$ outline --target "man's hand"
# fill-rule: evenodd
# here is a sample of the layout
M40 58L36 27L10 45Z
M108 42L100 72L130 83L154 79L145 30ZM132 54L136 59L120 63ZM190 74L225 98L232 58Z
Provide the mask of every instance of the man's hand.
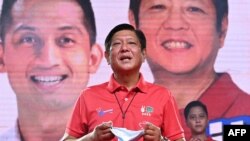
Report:
M96 127L93 132L92 136L94 141L101 141L110 140L114 138L115 137L113 133L112 133L110 129L112 125L112 123L110 120L109 122L105 122L97 126Z
M144 126L144 134L143 138L144 136L144 141L160 141L161 139L161 132L160 128L156 126L151 123L146 123Z

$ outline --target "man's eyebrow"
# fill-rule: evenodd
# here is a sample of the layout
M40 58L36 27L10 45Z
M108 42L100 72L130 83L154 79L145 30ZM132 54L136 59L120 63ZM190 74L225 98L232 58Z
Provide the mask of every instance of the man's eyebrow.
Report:
M37 30L35 28L35 27L30 26L26 25L21 25L17 27L14 31L14 33L15 33L22 30L33 31Z
M204 4L204 0L184 0L184 1L197 2Z
M58 30L62 31L73 30L77 31L78 33L83 34L82 32L78 27L74 26L61 26L63 27L59 27Z

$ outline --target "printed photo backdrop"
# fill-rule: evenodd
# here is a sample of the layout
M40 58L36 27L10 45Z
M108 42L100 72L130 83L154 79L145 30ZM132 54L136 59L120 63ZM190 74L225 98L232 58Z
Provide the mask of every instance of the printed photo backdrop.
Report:
M229 26L227 35L224 47L220 50L215 65L216 71L221 72L229 72L232 77L234 82L243 90L248 93L250 93L250 26L250 0L243 0L239 1L233 0L229 0ZM92 0L92 4L94 11L96 20L97 32L97 42L104 48L104 40L107 34L111 28L118 24L123 23L128 23L128 8L129 0L107 0L103 1L99 0ZM17 115L15 95L12 90L9 84L7 77L5 73L0 73L0 132L1 132L14 124ZM110 68L107 64L103 58L101 65L96 74L92 75L88 84L88 85L92 85L96 84L101 83L108 80L112 72ZM141 71L144 75L147 81L153 82L152 74L148 66L145 62L142 67ZM0 0L1 4L3 0Z

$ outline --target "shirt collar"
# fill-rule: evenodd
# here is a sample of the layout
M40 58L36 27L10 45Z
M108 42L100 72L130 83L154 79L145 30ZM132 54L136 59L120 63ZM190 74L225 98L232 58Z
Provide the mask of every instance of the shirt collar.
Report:
M237 98L241 92L239 92L238 88L234 83L231 78L231 76L227 73L218 73L217 75L219 76L211 86L203 93L199 99L200 100L204 103L206 103L207 108L210 109L216 109L216 111L215 115L219 115L216 113L220 113L221 118L231 107ZM211 115L210 113L210 117L213 117L212 113ZM216 105L213 103L217 103ZM212 103L211 101L212 98Z
M144 79L143 75L140 73L140 77L139 80L136 85L133 89L134 91L138 91L144 93L148 92L147 91L147 83ZM118 89L122 87L124 87L118 83L114 78L114 74L112 74L108 83L107 87L108 91L111 91L109 92L113 93Z

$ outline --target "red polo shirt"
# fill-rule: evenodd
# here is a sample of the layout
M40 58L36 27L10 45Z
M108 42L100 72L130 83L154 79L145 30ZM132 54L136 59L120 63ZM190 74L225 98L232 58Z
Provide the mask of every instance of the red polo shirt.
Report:
M179 119L179 113L174 99L170 92L166 88L144 81L142 74L137 84L133 89L129 91L124 87L117 83L112 74L110 81L99 85L92 86L84 90L77 101L71 118L67 126L66 131L68 134L77 138L81 137L92 131L95 127L103 122L112 121L114 127L124 127L130 130L141 130L140 124L144 122L150 122L157 126L161 128L163 137L164 135L171 140L174 140L185 137Z

